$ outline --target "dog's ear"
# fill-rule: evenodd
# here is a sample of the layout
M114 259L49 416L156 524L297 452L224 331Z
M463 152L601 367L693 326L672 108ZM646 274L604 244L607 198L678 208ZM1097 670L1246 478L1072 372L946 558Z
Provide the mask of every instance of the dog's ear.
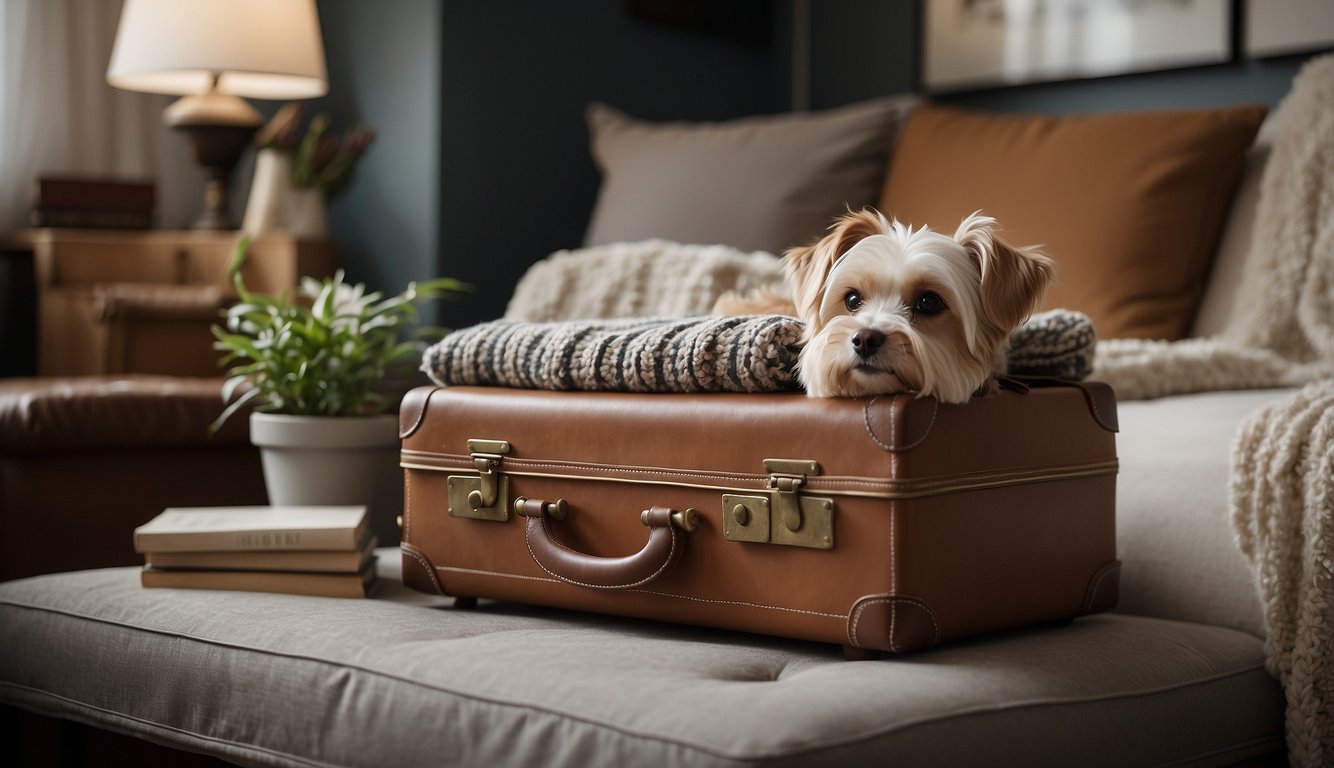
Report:
M1034 248L1013 248L995 236L996 221L978 211L965 218L954 235L955 239L966 248L979 267L981 278L981 295L983 308L989 319L1007 333L1016 327L1040 306L1046 289L1055 274L1054 262Z
M869 236L883 233L890 227L884 217L874 210L868 208L855 212L850 211L834 221L829 233L813 245L796 247L788 250L784 257L784 271L793 292L793 300L800 318L810 323L817 319L827 277L837 260L858 242Z

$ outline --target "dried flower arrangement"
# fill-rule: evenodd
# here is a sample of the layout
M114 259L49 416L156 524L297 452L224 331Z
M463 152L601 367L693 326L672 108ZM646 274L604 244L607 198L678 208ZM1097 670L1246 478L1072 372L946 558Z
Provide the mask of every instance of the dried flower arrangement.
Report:
M326 113L316 114L306 123L304 105L289 102L256 134L255 142L260 148L273 149L289 154L292 158L292 185L297 188L318 188L326 200L334 198L348 186L357 163L377 137L374 129L365 125L357 125L341 136L330 130L330 119Z

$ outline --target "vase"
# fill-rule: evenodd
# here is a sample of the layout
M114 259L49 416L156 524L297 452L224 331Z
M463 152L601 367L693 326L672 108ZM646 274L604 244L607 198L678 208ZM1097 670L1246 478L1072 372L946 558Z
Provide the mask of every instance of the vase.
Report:
M291 188L291 158L289 154L272 149L260 149L256 155L255 169L241 230L255 236L276 231L282 224L284 197Z
M317 187L295 187L292 182L292 159L289 153L267 147L257 152L254 176L241 230L254 236L265 234L280 233L309 239L324 238L327 234L326 201Z
M393 414L358 417L306 416L253 412L250 418L250 441L260 449L263 473L270 505L325 506L364 505L370 508L371 525L384 545L397 542L395 519L401 512L401 478L397 464L398 437L398 417Z
M315 187L308 188L291 188L285 202L283 222L283 231L300 238L318 239L327 236L327 225L326 204L322 192Z

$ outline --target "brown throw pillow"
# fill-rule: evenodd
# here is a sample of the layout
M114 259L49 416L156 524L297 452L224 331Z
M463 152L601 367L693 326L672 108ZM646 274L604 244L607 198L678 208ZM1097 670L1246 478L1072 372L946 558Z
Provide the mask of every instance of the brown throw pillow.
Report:
M849 206L857 209L874 203L883 183L890 152L905 115L920 102L916 96L882 98L825 111L750 117L721 122L650 122L636 119L604 104L591 104L587 113L594 159L604 178L584 243L588 246L656 238L688 244L721 244L748 251L759 250L777 254L791 246L805 244L821 236L833 220Z
M1101 338L1179 339L1188 331L1210 270L1222 225L1245 155L1267 110L1260 105L1216 110L1112 113L1061 117L993 114L937 107L920 107L909 119L900 138L880 203L887 216L952 234L962 218L978 208L999 220L1004 240L1016 245L1040 244L1057 263L1057 282L1047 293L1045 308L1068 308L1088 314Z

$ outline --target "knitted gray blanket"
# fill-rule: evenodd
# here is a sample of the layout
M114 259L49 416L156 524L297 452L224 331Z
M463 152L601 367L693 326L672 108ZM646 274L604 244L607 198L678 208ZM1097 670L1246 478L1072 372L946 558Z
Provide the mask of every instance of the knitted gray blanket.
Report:
M793 317L763 316L670 318L542 322L493 321L456 332L426 350L421 368L436 384L499 386L532 389L680 393L727 392L780 392L801 389L795 371L805 324ZM1010 374L1050 376L1078 380L1090 374L1096 335L1087 316L1063 309L1037 314L1011 336L1009 350Z

